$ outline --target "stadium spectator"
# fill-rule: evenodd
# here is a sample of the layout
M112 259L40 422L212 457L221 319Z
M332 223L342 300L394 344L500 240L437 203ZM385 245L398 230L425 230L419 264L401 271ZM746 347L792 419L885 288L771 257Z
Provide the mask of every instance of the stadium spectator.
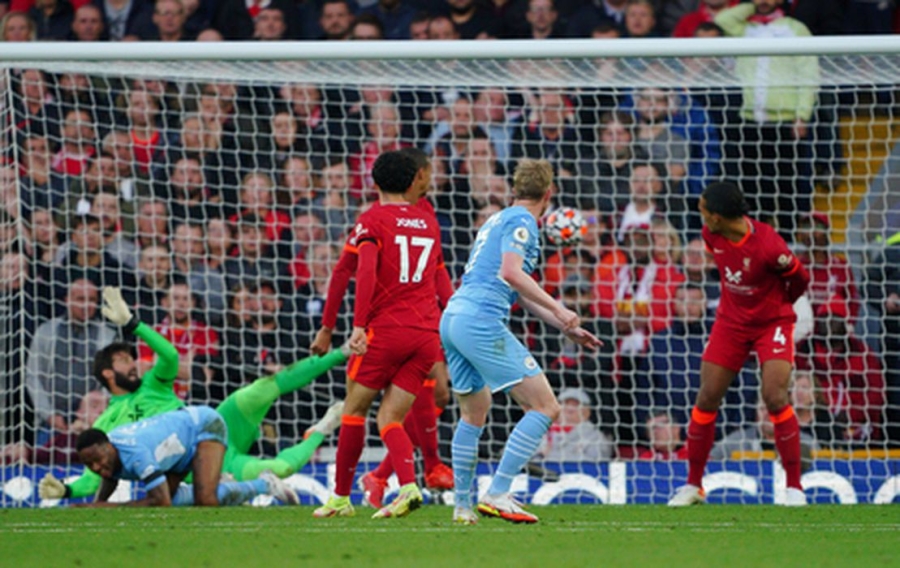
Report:
M104 250L130 271L137 267L139 259L139 254L136 244L130 239L133 232L132 215L129 201L124 203L112 188L102 188L90 198L89 211L100 219L103 232ZM127 208L127 213L123 212L123 208Z
M173 273L184 277L188 279L193 276L197 270L203 271L204 261L203 226L197 223L183 221L175 223L170 241L172 257L172 265Z
M333 244L321 243L311 243L304 257L305 263L308 268L309 276L306 282L297 288L293 295L295 322L295 329L301 339L300 343L305 346L311 343L317 330L321 327L323 311L328 289L328 279L338 259L340 252Z
M189 278L189 283L192 291L206 311L207 323L216 327L221 326L225 318L227 305L226 298L228 290L227 281L224 265L232 248L233 240L233 232L230 224L220 218L212 218L206 221L204 236L205 248L205 254L201 264L202 268L194 270ZM177 246L173 243L173 249ZM192 236L195 231L191 230Z
M61 131L62 136L60 148L53 156L51 160L51 166L54 171L65 176L74 177L81 176L85 170L88 162L96 155L97 151L95 143L96 133L95 126L90 115L86 110L72 110L66 111Z
M656 29L657 21L654 6L650 0L628 0L625 12L624 25L625 33L623 37L632 38L642 38L659 37Z
M361 9L357 15L371 15L376 17L382 25L384 39L393 40L402 40L411 39L411 27L416 16L416 11L403 0L380 0Z
M228 289L233 289L243 282L264 279L274 282L278 281L287 291L284 280L278 278L283 271L282 262L274 256L274 247L266 234L268 226L265 220L251 213L240 217L235 221L236 245L235 255L227 259L223 265Z
M494 152L497 160L505 166L510 156L510 148L513 126L521 117L521 111L510 108L507 94L503 89L495 88L487 88L479 91L474 100L472 110L474 122L486 133L494 148Z
M34 21L28 14L21 12L8 12L0 21L0 39L5 42L24 42L35 41L37 38L37 27Z
M33 208L46 208L55 209L62 203L67 192L68 181L62 174L53 171L48 139L42 135L30 134L24 139L21 164L24 175L20 180L19 199L22 215L27 217Z
M694 37L699 25L703 23L710 23L714 21L716 15L721 11L737 4L739 0L700 0L698 9L686 14L677 22L671 36L678 38L690 38Z
M113 105L109 92L103 83L96 85L91 77L83 73L64 73L57 76L53 95L60 107L60 112L64 115L73 109L87 112L94 130L93 134L96 142L106 135L113 122Z
M197 35L196 41L201 42L218 42L225 41L225 39L221 33L217 30L213 28L207 28L200 31Z
M176 223L181 221L202 222L209 218L218 214L220 210L219 196L206 184L205 173L199 160L193 157L183 157L174 162L165 188L159 190L158 194L166 195L170 208L170 214L171 222Z
M326 0L322 3L319 20L319 23L323 31L323 36L318 39L331 40L345 40L350 39L351 29L353 21L353 12L348 0Z
M182 276L174 274L169 249L158 245L142 248L140 255L140 261L138 269L139 278L137 282L135 312L140 320L151 326L155 326L166 317L166 310L163 304L163 300L173 282L182 280Z
M701 238L698 237L690 240L685 246L681 258L680 270L686 278L686 282L703 289L706 297L706 314L710 317L714 316L718 304L720 293L718 284L719 278L716 268Z
M460 39L482 39L486 37L496 37L497 33L496 27L489 12L483 9L481 5L474 0L447 0L449 18L458 34Z
M29 11L29 15L35 23L37 39L41 41L63 41L67 38L73 19L73 12L72 5L66 0L37 0L34 7Z
M519 127L514 130L511 146L511 161L516 162L522 158L545 159L556 165L570 152L577 140L577 132L574 126L574 115L571 110L571 102L560 90L542 89L537 95L534 108Z
M84 4L75 11L71 26L70 40L75 41L94 42L104 40L105 30L102 11L95 4Z
M102 10L104 27L108 32L110 41L118 41L151 37L154 31L153 16L154 8L153 3L148 0L91 0L92 3Z
M288 208L292 216L310 212L315 195L310 165L308 160L299 156L289 156L280 164L278 193L276 202Z
M554 0L529 0L525 18L527 25L521 27L520 34L504 34L507 38L511 35L524 39L540 40L545 39L555 39L564 37L564 30L558 21L559 15L556 9ZM504 22L508 28L515 22Z
M885 382L882 360L866 344L853 333L847 321L850 315L846 300L838 297L822 305L816 310L815 330L813 335L798 347L797 367L812 372L823 392L829 414L838 431L836 441L856 445L883 439L885 392Z
M327 228L330 239L338 242L352 225L356 212L357 204L351 200L350 185L350 171L345 161L333 157L320 171L316 182L318 197L314 200L313 212Z
M732 432L721 439L713 447L709 456L710 460L720 461L738 459L759 459L761 452L773 452L775 448L775 429L764 403L760 401L756 409L756 424ZM800 431L801 456L807 461L812 452L819 449L815 439L806 432Z
M148 174L138 171L135 161L129 134L121 130L111 130L102 138L101 151L102 155L113 156L116 173L117 187L124 200L132 201L139 196L146 196L150 194L148 182L149 178Z
M180 0L156 0L152 19L156 32L142 40L171 42L184 41L194 41L195 37L185 29L187 16L184 3Z
M681 423L673 419L667 410L658 412L649 412L645 424L645 435L650 447L640 452L637 458L643 460L655 460L660 461L687 460L687 453L683 438Z
M566 155L560 169L560 183L562 190L562 201L566 205L586 210L598 210L608 214L626 206L629 200L633 164L647 160L644 150L634 143L634 129L635 121L632 115L624 112L603 113L599 123L597 138L600 144L588 146L572 146L580 151L572 155Z
M469 141L481 129L474 123L472 102L467 96L459 96L449 107L448 119L437 124L432 133L431 138L426 146L425 151L444 159L449 169L447 173L451 176L459 172L462 160L465 155Z
M211 27L219 31L225 40L249 40L254 38L255 26L254 22L265 9L275 9L281 11L286 26L285 39L299 39L299 35L297 9L291 0L268 0L248 3L243 0L225 0L219 4L212 21Z
M687 140L679 134L675 133L671 125L674 93L666 89L654 88L643 88L635 94L635 107L637 118L635 142L642 146L649 160L666 166L667 187L674 191L680 189L681 182L687 174L688 161L691 155Z
M52 274L53 283L56 287L55 298L63 298L70 283L83 279L89 280L98 288L105 286L120 286L125 288L129 299L133 299L135 280L133 272L121 263L106 250L103 230L100 218L89 213L76 213L72 222L70 239L71 245L65 257L57 262Z
M831 445L834 440L842 437L842 431L829 414L823 392L811 372L807 371L795 371L791 391L792 403L796 410L798 421L801 430L815 439L818 446L823 447Z
M428 27L428 40L456 40L461 39L461 35L455 23L450 17L443 15L436 15L429 20Z
M286 39L287 26L285 20L285 16L281 9L271 6L262 9L254 20L254 28L253 39L264 41L282 41Z
M78 278L69 283L65 296L66 314L41 324L36 330L28 351L28 358L25 370L25 384L34 406L36 415L44 425L48 426L57 433L65 433L69 431L74 420L73 411L77 408L81 398L91 390L92 382L91 363L93 353L115 340L115 331L95 319L99 299L97 286L85 279Z
M136 230L135 234L136 242L140 248L155 245L167 246L170 228L170 217L169 210L165 201L151 198L137 200L135 208L136 214Z
M737 155L725 153L739 166L742 186L761 217L774 219L780 231L790 231L795 225L795 213L810 212L812 191L809 134L819 84L819 64L816 56L788 56L775 59L752 57L738 58L735 73L750 86L743 89L743 103L740 115L743 123L740 129L733 129L741 139L729 141ZM808 28L797 20L784 14L776 0L755 0L720 12L714 20L729 36L763 39L769 37L802 37L811 35ZM755 80L762 66L766 69L767 84L760 84ZM775 89L770 86L778 84L793 84L802 85L794 89Z
M201 401L208 401L217 361L220 357L219 335L215 330L194 317L196 302L189 285L185 283L172 283L162 300L162 306L165 310L165 317L154 326L157 332L178 349L179 365L173 388L177 396L182 400ZM138 372L141 376L155 365L155 355L151 347L142 341L138 345Z
M431 19L431 15L427 12L417 12L412 19L409 25L409 39L418 41L433 39L429 37L429 30Z
M349 158L348 165L351 175L351 197L354 201L363 202L370 202L377 199L377 191L372 176L372 168L377 158L384 152L398 150L404 146L400 138L401 130L399 109L391 103L380 103L367 108L368 119L365 126L367 136L359 154L354 155Z
M77 408L74 413L74 418L67 432L59 432L44 443L36 447L24 442L17 442L0 447L0 465L16 463L49 465L54 464L67 464L80 463L80 459L75 450L75 443L78 435L89 428L100 415L107 408L109 397L103 390L91 390L82 397Z
M672 302L672 321L668 327L651 336L648 351L648 358L641 361L637 402L640 409L639 416L642 422L651 408L666 408L674 423L680 425L687 424L700 383L699 369L704 346L712 323L706 310L707 298L703 288L692 283L684 283L675 290ZM752 409L757 397L758 382L752 369L741 373L735 382L738 388L730 390L726 397L722 412L723 418L720 425L720 431L725 432L741 426L754 417L747 415L747 410Z
M560 462L604 462L612 459L614 450L613 444L609 437L598 428L591 420L591 399L581 388L564 388L557 397L561 410L559 416L551 425L534 457L542 460Z
M371 41L384 39L384 31L382 23L375 15L367 14L360 14L355 18L351 28L350 39L355 40L364 40Z
M833 253L829 233L831 228L828 216L822 213L815 212L799 218L797 229L795 233L797 242L800 248L797 252L798 257L810 273L810 283L808 291L813 311L836 298L842 299L848 306L851 325L856 320L860 310L860 300L852 270L845 259Z
M626 234L631 228L641 226L648 227L655 217L663 215L666 211L665 203L667 198L663 183L663 177L660 166L644 162L632 164L629 192L630 197L628 203L622 210L617 223L617 241L623 241Z
M279 248L283 242L289 240L288 232L290 229L291 219L288 214L275 207L275 185L273 181L267 174L259 172L245 174L240 189L240 196L239 213L232 216L229 221L235 222L244 217L252 215L259 220L264 231L263 237L268 244L272 246L271 252L279 254L284 253Z
M313 246L317 243L324 243L328 241L326 229L318 217L310 213L299 213L292 219L292 232L293 238L292 249L294 256L288 267L288 271L293 280L293 286L297 288L306 285L310 277L310 267L307 261Z
M59 108L49 87L47 77L43 71L35 69L25 69L18 75L13 74L11 80L14 90L11 123L13 127L9 133L9 142L22 144L28 136L44 136L50 139L58 139L61 120Z
M329 147L329 139L330 135L337 137L341 131L338 126L329 124L330 120L338 118L331 116L328 108L322 103L322 93L319 88L312 84L301 83L285 84L278 90L279 98L287 104L296 121L298 142L303 152L309 153L311 160L322 159ZM339 154L343 155L343 148L335 148ZM333 140L337 147L341 146L341 142L337 140Z
M588 3L573 13L567 26L566 35L573 38L584 38L591 37L593 30L602 24L608 23L624 30L625 14L628 0L602 0Z
M32 211L31 215L27 222L27 238L23 241L24 251L39 266L48 267L53 263L60 245L60 228L57 224L51 211L45 208L40 208ZM45 273L48 278L49 273Z
M881 320L883 329L880 345L886 369L888 438L894 446L900 443L900 232L888 234L872 255L872 260L865 272L868 283L866 287L868 306Z
M125 112L132 151L132 157L137 166L137 170L145 174L151 173L151 169L165 162L165 153L167 142L161 126L161 110L159 98L150 92L142 89L131 89L127 95L127 104Z

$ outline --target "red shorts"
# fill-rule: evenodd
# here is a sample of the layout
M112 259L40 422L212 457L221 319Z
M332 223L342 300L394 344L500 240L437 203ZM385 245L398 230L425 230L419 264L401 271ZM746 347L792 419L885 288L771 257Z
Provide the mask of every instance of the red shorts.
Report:
M736 372L740 371L752 351L756 352L760 365L769 360L784 360L794 364L794 323L788 320L781 320L759 328L741 328L717 322L714 325L703 355L702 360L719 365Z
M368 345L366 354L361 356L353 355L348 362L348 377L361 385L377 390L382 390L391 384L413 394L417 393L436 361L440 360L441 354L440 338L437 331L411 330L403 328L382 328L368 331Z

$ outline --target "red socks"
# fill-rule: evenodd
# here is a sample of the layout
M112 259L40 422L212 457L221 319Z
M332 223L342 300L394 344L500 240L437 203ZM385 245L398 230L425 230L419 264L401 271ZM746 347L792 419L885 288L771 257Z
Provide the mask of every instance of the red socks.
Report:
M786 476L786 484L788 488L803 489L800 483L801 471L801 453L799 424L793 409L791 405L787 405L778 411L769 415L774 427L775 446L780 456Z
M365 444L366 428L366 418L357 416L343 415L341 421L336 458L335 489L335 496L349 496L359 460Z
M424 382L410 411L407 420L412 416L417 435L415 438L411 437L416 446L420 449L424 464L426 474L441 463L438 453L437 418L434 401L434 392L435 380L431 379Z
M387 425L380 431L380 435L388 451L388 456L397 475L399 484L401 487L407 484L415 482L415 468L413 458L413 446L408 436L400 423L395 422Z
M689 462L689 471L687 483L702 488L702 480L709 454L715 441L715 423L717 416L717 412L702 411L695 406L692 412L687 434L687 450Z

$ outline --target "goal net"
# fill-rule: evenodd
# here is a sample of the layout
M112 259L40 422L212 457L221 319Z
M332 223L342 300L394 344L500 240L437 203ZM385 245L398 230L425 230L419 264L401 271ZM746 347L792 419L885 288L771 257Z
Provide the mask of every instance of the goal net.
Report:
M484 43L464 57L433 49L378 59L378 45L359 58L338 56L318 44L297 60L285 55L285 46L254 46L254 61L224 45L228 57L198 56L200 46L184 46L181 54L153 60L154 46L132 47L115 57L55 59L25 47L0 68L0 375L0 481L3 506L38 506L37 481L48 471L61 478L80 474L73 439L108 405L109 395L92 374L93 355L114 340L134 342L139 374L157 363L152 349L104 321L98 306L101 286L118 285L137 316L173 342L181 355L174 391L187 403L216 405L237 389L307 356L322 316L329 275L357 215L377 197L370 170L379 152L417 146L431 157L434 184L429 195L440 220L446 266L457 285L476 231L489 216L508 204L512 174L521 158L546 158L555 170L553 206L579 209L588 229L579 243L563 248L545 242L537 277L545 289L574 310L606 343L599 353L583 352L518 308L510 323L541 364L562 404L562 415L514 488L529 502L661 503L686 479L686 425L699 386L699 360L719 303L719 277L699 238L698 194L712 181L730 180L742 186L755 217L772 223L811 270L812 285L793 335L784 329L785 348L798 352L791 394L802 429L804 482L812 499L828 502L892 502L898 490L900 427L900 166L895 91L900 54L867 53L855 43L853 55L778 54L779 43L749 51L741 40L671 42L569 42L571 56L548 57L532 48L519 58L503 43ZM772 427L760 395L759 367L751 357L732 386L717 419L717 437L705 483L713 502L779 502L785 477L774 452ZM345 366L340 364L302 389L280 396L267 413L251 453L271 456L303 440L304 431L345 394ZM497 393L480 449L480 476L490 475L520 411L507 395ZM334 435L291 480L308 501L322 498L333 477ZM457 408L452 401L439 417L439 452L448 464ZM361 472L382 458L383 449L372 420ZM333 347L349 336L352 288L342 306Z

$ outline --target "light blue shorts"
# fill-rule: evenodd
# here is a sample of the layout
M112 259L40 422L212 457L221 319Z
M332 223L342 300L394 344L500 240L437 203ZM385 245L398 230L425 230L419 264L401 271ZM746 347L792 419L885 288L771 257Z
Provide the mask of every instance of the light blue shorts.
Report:
M542 370L535 359L525 347L509 330L504 323L496 319L463 314L452 314L445 312L440 321L440 334L446 357L453 391L462 394L477 392L487 385L492 392L504 391L516 385L526 377L538 375Z

